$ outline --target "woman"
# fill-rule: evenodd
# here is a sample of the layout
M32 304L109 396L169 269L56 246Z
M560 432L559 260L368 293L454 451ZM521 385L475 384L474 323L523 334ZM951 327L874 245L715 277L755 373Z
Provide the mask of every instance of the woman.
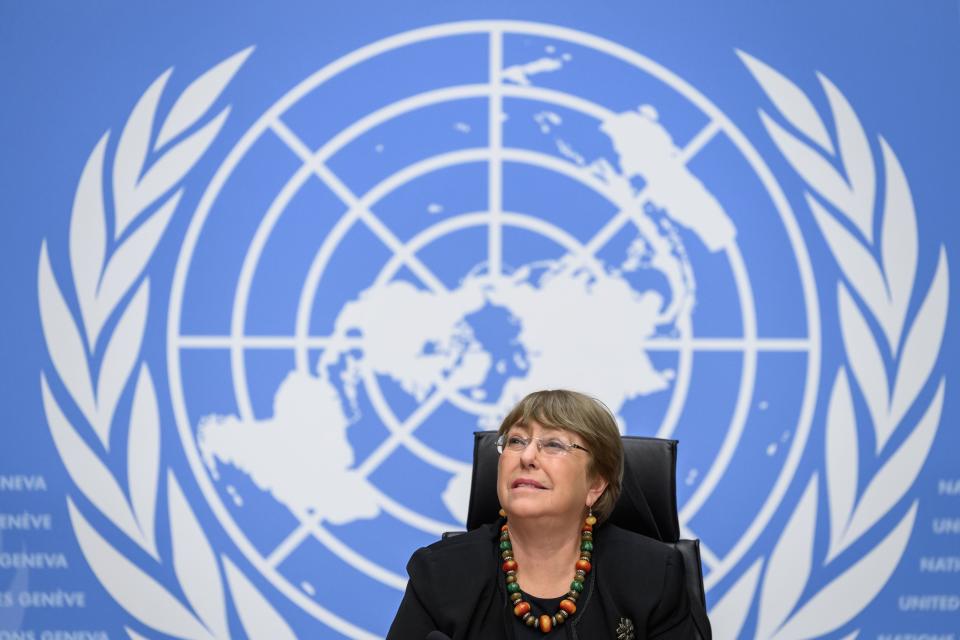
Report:
M549 638L689 639L695 636L685 588L682 557L672 547L603 522L612 511L620 492L623 469L623 448L615 420L603 403L580 393L558 390L534 392L522 400L501 422L497 444L500 453L497 486L503 520L418 550L407 565L410 581L387 640L420 640L436 630L455 640Z

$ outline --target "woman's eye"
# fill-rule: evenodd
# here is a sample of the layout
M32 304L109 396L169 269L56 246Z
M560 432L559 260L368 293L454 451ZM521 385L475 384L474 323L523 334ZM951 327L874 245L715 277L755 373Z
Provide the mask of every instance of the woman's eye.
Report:
M562 451L566 450L566 446L562 441L556 440L549 440L544 443L544 447L550 450L555 451Z
M510 436L507 440L507 445L513 447L526 447L527 442L524 438L517 436Z

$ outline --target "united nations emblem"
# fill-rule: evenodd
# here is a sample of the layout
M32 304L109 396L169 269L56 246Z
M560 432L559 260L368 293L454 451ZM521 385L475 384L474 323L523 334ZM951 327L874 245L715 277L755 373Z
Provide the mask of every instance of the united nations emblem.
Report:
M180 199L177 183L217 136L227 112L200 122L250 52L226 60L187 89L153 139L149 128L166 75L138 103L116 149L115 177L113 225L107 225L101 184L107 138L94 149L79 185L70 245L90 244L97 259L71 262L81 321L74 324L44 246L40 262L41 313L53 365L44 372L43 396L54 440L81 494L156 561L172 563L186 603L116 549L71 500L73 527L93 570L118 602L143 623L171 635L229 637L225 600L229 591L247 634L272 638L293 634L277 602L260 591L226 551L214 550L180 484L195 483L237 550L291 604L346 637L375 638L385 633L405 584L402 567L411 550L462 526L470 477L469 432L495 425L505 411L530 390L559 386L588 390L612 407L624 431L683 440L679 501L685 535L702 539L706 588L726 587L711 615L720 637L737 636L755 600L759 608L758 637L806 637L842 626L872 599L836 604L837 578L804 603L798 600L812 576L813 529L821 510L830 515L830 561L890 512L911 487L938 425L943 381L918 423L902 424L940 350L912 338L919 332L942 336L946 301L946 261L942 257L919 312L906 317L916 280L915 220L905 178L890 148L882 146L887 190L879 237L913 232L914 250L884 241L881 261L872 257L874 168L863 131L841 93L824 78L839 145L801 90L764 63L740 54L780 114L762 116L773 140L807 184L814 223L800 224L773 173L745 135L708 99L672 72L634 51L589 34L543 24L491 21L445 24L401 34L364 47L317 71L280 98L233 146L200 199L179 248L166 315L166 363L172 413L192 478L172 465L159 475L160 410L149 359L139 353L153 301L144 269ZM802 228L817 225L846 277L839 290L839 337L848 361L836 371L823 371L820 303ZM902 556L915 513L914 505L877 547L848 569L882 584ZM852 393L855 384L867 399L881 467L859 495ZM114 429L125 429L131 474L121 476L77 435L86 422L108 450ZM799 462L814 427L826 431L824 472L798 478ZM892 385L875 381L879 339L888 341L899 358ZM783 508L792 513L772 551L757 550L758 538ZM107 342L98 379L73 373L99 339ZM145 608L120 585L133 580L165 604L166 615ZM46 378L57 375L81 412L68 418ZM124 393L132 396L129 421L117 427L115 409ZM813 424L822 385L829 387L825 426ZM172 558L160 558L157 528L169 534ZM795 481L807 486L798 504L783 504ZM156 496L165 489L170 512L157 521ZM883 447L898 428L911 434L892 451ZM121 244L108 256L102 240L114 228ZM839 175L822 154L840 156L848 177ZM633 638L632 622L622 619L616 637ZM888 266L905 262L915 267L906 277ZM820 482L826 482L829 506L818 505ZM162 155L143 173L148 148ZM876 338L865 313L883 330Z

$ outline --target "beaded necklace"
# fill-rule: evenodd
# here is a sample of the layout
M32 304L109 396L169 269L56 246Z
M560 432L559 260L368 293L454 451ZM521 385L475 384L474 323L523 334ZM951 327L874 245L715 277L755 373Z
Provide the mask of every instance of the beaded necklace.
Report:
M531 604L523 600L523 596L517 578L518 564L514 558L507 524L502 525L499 546L502 559L502 569L505 575L506 587L512 601L514 615L521 619L526 625L540 630L545 634L562 624L576 612L576 602L583 590L586 576L590 571L593 547L592 530L598 519L591 514L585 519L581 534L580 557L575 564L575 574L570 586L570 590L561 601L557 612L553 615L542 614L538 617L531 612ZM502 509L500 515L505 515Z

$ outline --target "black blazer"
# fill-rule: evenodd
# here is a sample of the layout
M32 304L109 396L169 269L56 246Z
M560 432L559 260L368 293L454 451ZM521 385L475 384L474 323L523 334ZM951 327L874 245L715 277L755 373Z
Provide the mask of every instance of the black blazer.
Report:
M616 639L618 631L632 623L633 639L686 640L696 637L684 582L683 560L678 551L668 545L608 524L596 527L592 568L573 617L546 637L591 640ZM516 624L501 572L497 545L500 521L415 551L407 566L410 579L402 602L386 640L423 640L430 631L439 630L456 640L514 640Z

